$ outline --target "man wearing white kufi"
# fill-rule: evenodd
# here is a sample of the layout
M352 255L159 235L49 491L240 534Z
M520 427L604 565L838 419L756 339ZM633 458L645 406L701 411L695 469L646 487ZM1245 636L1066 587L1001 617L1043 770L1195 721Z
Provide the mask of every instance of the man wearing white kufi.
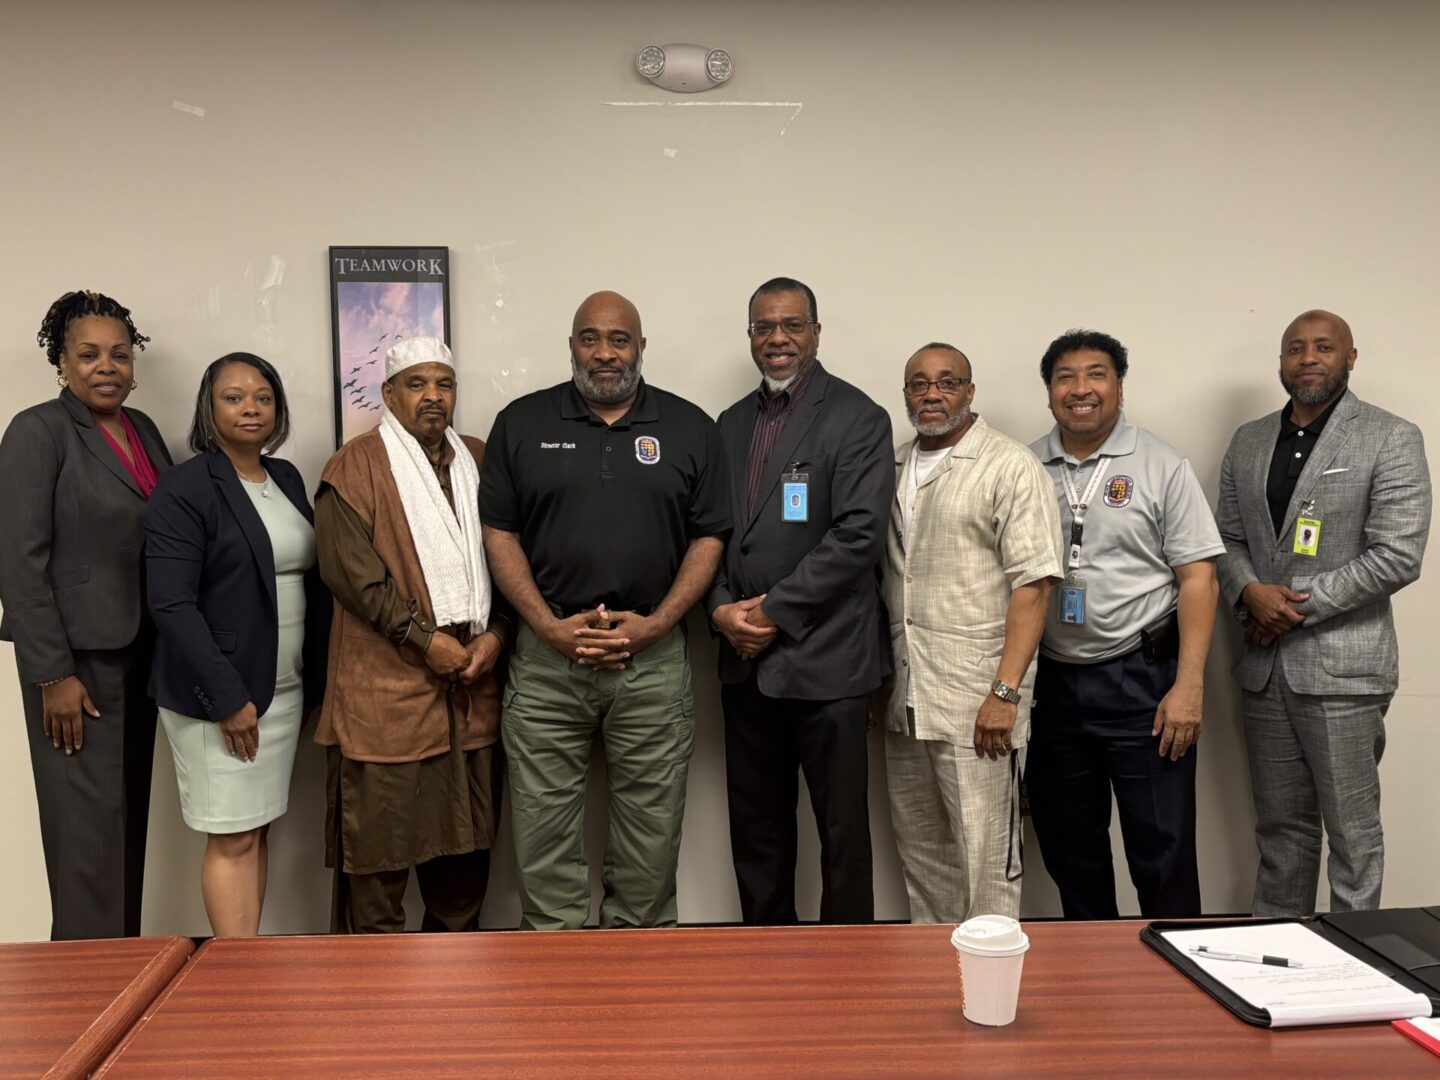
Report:
M398 342L387 354L380 427L351 440L329 460L316 501L316 539L322 576L335 595L327 689L316 736L328 755L326 864L336 871L332 928L335 932L397 932L406 929L402 901L412 866L426 907L422 930L474 930L487 884L500 792L498 746L502 653L511 633L511 620L493 611L478 514L478 480L485 444L451 429L457 383L450 349L435 337Z

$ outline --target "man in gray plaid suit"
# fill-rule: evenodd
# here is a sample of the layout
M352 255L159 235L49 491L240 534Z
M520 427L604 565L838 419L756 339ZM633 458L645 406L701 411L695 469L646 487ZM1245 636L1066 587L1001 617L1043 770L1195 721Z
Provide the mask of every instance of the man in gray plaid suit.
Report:
M1222 464L1218 525L1227 550L1219 565L1223 599L1245 627L1235 672L1243 692L1243 712L1256 810L1259 862L1253 905L1255 915L1300 915L1314 912L1322 825L1329 844L1330 910L1378 908L1384 868L1378 766L1385 742L1384 717L1398 682L1398 650L1389 596L1419 577L1431 513L1431 489L1421 433L1415 425L1358 399L1346 386L1358 355L1349 326L1338 315L1316 310L1299 315L1286 329L1281 342L1280 380L1291 399L1283 409L1239 428Z

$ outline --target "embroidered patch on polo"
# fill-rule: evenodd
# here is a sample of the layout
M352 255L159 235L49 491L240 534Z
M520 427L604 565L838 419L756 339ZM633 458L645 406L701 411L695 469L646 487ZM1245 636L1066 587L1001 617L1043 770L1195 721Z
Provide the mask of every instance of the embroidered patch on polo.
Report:
M1112 508L1121 508L1129 504L1133 495L1134 482L1131 477L1122 474L1110 477L1106 483L1103 496L1105 504Z
M637 460L643 464L652 465L660 461L660 445L658 439L652 436L640 436L635 439L635 453Z

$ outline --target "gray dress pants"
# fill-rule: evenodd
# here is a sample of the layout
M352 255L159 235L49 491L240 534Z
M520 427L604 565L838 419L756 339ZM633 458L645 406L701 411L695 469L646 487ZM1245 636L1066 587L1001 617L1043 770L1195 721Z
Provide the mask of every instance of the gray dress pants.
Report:
M1385 745L1384 721L1390 695L1306 695L1291 690L1278 664L1262 692L1243 692L1242 708L1257 820L1256 835L1260 858L1253 901L1254 915L1297 917L1314 913L1322 842L1322 827L1329 846L1328 870L1331 912L1379 907L1384 860L1378 767Z
M123 650L74 652L75 671L101 716L85 718L82 748L69 757L44 734L41 691L35 686L22 684L22 699L35 783L52 910L52 940L66 940L139 935L151 777L156 731L156 707L147 690L153 634L147 619L138 638Z

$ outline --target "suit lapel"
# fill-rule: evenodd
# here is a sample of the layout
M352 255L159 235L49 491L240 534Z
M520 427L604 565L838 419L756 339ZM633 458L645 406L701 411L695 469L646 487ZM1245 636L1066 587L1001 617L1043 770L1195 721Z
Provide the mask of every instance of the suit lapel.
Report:
M1348 390L1327 422L1297 481L1290 501L1286 509L1284 526L1277 538L1277 544L1283 547L1289 541L1300 513L1300 508L1308 503L1319 479L1349 439L1351 422L1359 411L1358 401ZM1316 509L1322 520L1327 508L1317 505Z
M136 418L133 411L127 409L133 427L139 436L149 459L156 472L157 476L172 464L169 452L164 443L151 435L151 425Z
M1282 425L1282 412L1276 412L1265 419L1265 424L1249 450L1244 466L1247 484L1241 484L1237 477L1237 490L1260 492L1259 514L1263 519L1264 531L1260 535L1274 532L1274 526L1270 514L1267 492L1270 465Z
M828 375L816 360L816 368L800 400L796 402L778 438L762 473L753 514L747 522L747 530L753 526L763 512L770 494L778 483L782 473L788 470L792 462L799 460L800 471L804 471L805 462L795 456L798 447L815 420L823 401Z
M278 610L273 552L268 533L248 495L242 488L233 466L223 453L209 452L208 459L210 474L213 482L238 523L250 547L256 563L267 586L272 611Z
M313 526L313 509L308 499L302 483L297 478L293 480L289 472L285 470L270 470L270 475L275 484L279 487L299 513Z
M748 526L748 455L758 417L758 411L753 395L744 399L736 406L734 423L737 427L734 438L729 441L729 458L732 498L732 515L734 522Z
M72 393L67 389L60 394L60 399L74 419L81 441L92 455L121 482L138 496L144 498L141 490L109 443L90 410Z

